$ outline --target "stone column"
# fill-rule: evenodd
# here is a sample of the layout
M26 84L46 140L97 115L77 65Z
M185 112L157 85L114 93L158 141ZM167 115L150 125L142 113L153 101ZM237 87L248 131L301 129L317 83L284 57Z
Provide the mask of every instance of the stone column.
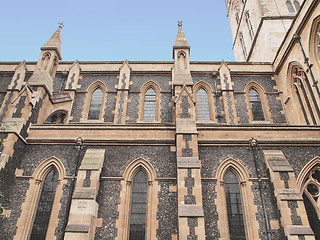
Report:
M281 223L283 227L286 237L290 240L301 240L299 239L311 240L315 239L313 232L309 224L303 200L298 188L298 187L293 169L284 155L281 150L263 150L266 163L270 173L270 177L274 187L274 193L276 197L278 207L280 211L281 215Z

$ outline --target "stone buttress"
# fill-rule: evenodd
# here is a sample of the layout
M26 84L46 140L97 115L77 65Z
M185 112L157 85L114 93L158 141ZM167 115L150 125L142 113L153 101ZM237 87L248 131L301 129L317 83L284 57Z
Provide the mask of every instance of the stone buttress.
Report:
M178 213L179 235L179 239L205 239L204 216L202 202L202 196L200 163L198 155L198 134L196 126L195 113L195 101L193 97L192 90L193 84L189 67L189 58L190 48L182 30L182 25L179 21L179 28L176 42L173 48L174 67L173 72L173 92L175 99L176 142L177 170L178 194Z
M105 153L105 149L88 149L86 152L78 171L77 177L76 186L73 193L69 215L68 223L65 232L65 240L78 239L94 239L95 233L95 229L100 224L97 224L98 204L96 201L96 198L98 194L100 174L102 169Z
M281 224L284 228L284 232L288 240L301 240L299 239L311 240L315 239L313 233L312 228L311 230L305 209L303 199L298 188L293 168L292 168L287 159L284 155L281 150L263 150L266 163L270 173L270 178L273 184L274 188L274 193L276 197L278 207L280 211L281 215Z

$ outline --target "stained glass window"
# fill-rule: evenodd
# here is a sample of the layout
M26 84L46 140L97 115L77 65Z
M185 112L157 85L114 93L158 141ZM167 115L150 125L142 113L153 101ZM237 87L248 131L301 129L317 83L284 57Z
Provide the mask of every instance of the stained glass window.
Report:
M144 120L156 120L156 93L153 88L149 88L145 94L144 109Z
M89 110L88 119L91 120L99 120L100 113L102 101L103 99L103 92L101 88L97 88L92 94L92 96Z
M210 120L210 115L208 99L208 95L206 91L202 88L200 88L197 93L197 102L198 116L198 120Z
M224 182L226 199L227 207L227 211L229 227L230 239L233 240L245 240L246 238L244 222L242 208L241 197L240 193L239 182L236 176L232 171L228 171L225 176L224 178Z
M254 122L255 121L263 121L265 120L262 107L260 96L258 92L254 89L252 87L249 92L249 97L252 113Z
M52 169L47 175L43 182L41 193L39 201L33 226L30 239L33 240L42 240L46 238L46 235L50 218L51 213L54 199L57 185L57 181L58 175L56 170Z
M135 176L133 181L132 192L131 212L130 221L130 231L129 240L145 240L146 215L147 199L147 178L143 171L139 171Z

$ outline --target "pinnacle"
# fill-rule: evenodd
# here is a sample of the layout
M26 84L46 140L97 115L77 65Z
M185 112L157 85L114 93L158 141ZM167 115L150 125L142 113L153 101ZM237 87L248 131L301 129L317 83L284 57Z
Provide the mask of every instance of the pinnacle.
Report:
M41 46L41 50L56 50L56 51L58 55L60 60L62 59L61 56L61 29L60 25L57 31L56 31L48 41L42 48Z

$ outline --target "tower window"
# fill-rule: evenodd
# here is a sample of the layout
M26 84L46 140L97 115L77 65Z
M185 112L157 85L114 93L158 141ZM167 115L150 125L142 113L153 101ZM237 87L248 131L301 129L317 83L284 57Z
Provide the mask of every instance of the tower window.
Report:
M251 109L254 121L263 121L265 120L263 110L259 93L254 89L252 87L249 92L249 97Z
M295 8L297 12L300 10L300 4L297 0L293 0L295 1L293 3Z
M209 108L208 95L206 91L202 88L200 88L197 93L197 104L198 116L198 120L210 120L210 113Z
M140 170L135 176L133 181L132 192L131 208L130 225L130 231L129 240L144 240L145 238L146 219L147 199L147 187L148 187L146 175Z
M151 87L146 91L145 95L144 104L144 120L156 120L156 100L157 96L156 93L152 87Z
M289 0L287 1L286 2L286 3L289 13L295 13L295 10L291 1Z
M254 37L254 33L250 18L249 12L246 12L246 22L249 32L249 34L252 41Z
M92 94L92 96L89 110L88 117L89 120L98 120L100 115L102 101L103 99L103 93L102 89L98 87Z
M247 57L247 53L244 40L242 32L240 32L239 36L242 49L244 58L246 61Z
M227 207L227 211L229 227L230 239L233 240L245 240L246 238L244 222L242 207L240 191L239 184L239 182L236 176L233 172L229 170L224 177L225 193Z
M56 170L52 169L47 175L45 179L44 180L41 193L33 226L30 239L35 240L45 239L49 223L51 213L57 185L57 181L58 175Z

